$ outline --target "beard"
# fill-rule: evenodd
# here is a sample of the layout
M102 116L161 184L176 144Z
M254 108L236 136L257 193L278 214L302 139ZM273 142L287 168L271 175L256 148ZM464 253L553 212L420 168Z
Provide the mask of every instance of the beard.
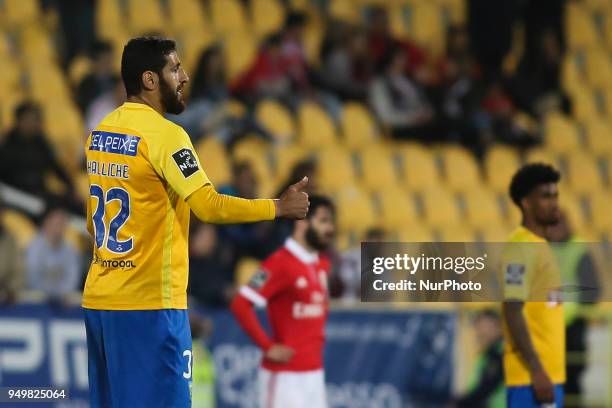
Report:
M165 80L160 75L160 83L161 101L164 108L165 112L172 114L178 115L185 109L186 105L179 95L178 89L182 89L182 85L173 90Z
M328 242L323 238L321 236L315 229L309 226L305 234L305 239L308 245L314 249L318 251L326 250L328 246Z

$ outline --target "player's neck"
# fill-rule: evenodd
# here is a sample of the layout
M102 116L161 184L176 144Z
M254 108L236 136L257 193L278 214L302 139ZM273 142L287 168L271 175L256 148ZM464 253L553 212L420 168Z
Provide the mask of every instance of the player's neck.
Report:
M305 237L299 236L297 234L293 234L295 235L292 235L292 239L295 241L303 248L309 253L312 254L317 253L317 250L308 245L307 241Z
M527 218L523 218L521 225L536 235L542 238L546 238L546 226L538 223L533 220L531 220Z
M127 102L144 104L149 106L159 113L161 115L163 115L163 108L161 102L156 100L143 93L139 95L128 96Z

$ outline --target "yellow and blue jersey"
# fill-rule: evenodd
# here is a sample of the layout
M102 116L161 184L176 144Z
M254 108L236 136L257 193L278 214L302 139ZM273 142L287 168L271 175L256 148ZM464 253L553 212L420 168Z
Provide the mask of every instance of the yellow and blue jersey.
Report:
M552 251L546 240L521 226L512 233L509 240L510 243L533 243L537 245L508 245L504 252L502 270L504 274L504 296L506 300L525 301L523 311L529 333L536 352L546 372L555 384L565 383L565 331L563 307L559 294L561 284L560 273ZM507 386L521 386L531 384L529 369L514 344L505 321L503 327L505 341L504 358L504 372Z
M147 104L125 103L107 116L89 135L85 148L90 190L90 196L87 203L88 225L95 238L92 263L86 281L83 297L83 307L93 309L118 310L187 309L186 292L188 277L188 238L190 209L186 201L191 194L210 182L199 161L188 136L182 128L167 120Z

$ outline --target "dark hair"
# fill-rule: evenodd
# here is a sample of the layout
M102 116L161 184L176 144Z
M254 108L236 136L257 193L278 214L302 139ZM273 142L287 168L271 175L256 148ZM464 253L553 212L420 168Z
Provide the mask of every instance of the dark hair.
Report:
M307 219L313 217L319 207L329 208L330 210L335 217L335 207L332 201L328 198L324 196L318 195L310 195L309 200L310 204L308 213L306 217Z
M24 101L17 106L14 111L14 117L16 121L19 121L25 114L30 113L34 113L41 116L41 109L39 105L35 102L31 101Z
M509 190L509 194L513 202L521 209L520 201L532 192L538 185L549 183L558 183L561 177L559 172L553 166L542 163L531 163L525 165L516 172L512 179Z
M139 37L131 39L125 46L122 54L121 69L121 76L125 85L127 96L138 95L142 89L142 73L146 71L152 71L160 74L167 62L165 57L176 50L176 46L175 41L161 37Z
M191 92L190 97L193 99L204 96L210 87L216 85L218 82L225 83L225 75L222 71L220 78L211 77L209 71L209 67L213 58L223 53L222 48L219 44L213 44L205 49L202 53L198 61L197 67L195 71L193 82L191 88Z
M307 21L307 18L305 14L301 12L291 12L286 16L285 20L284 25L285 30L288 29L296 27L304 27Z

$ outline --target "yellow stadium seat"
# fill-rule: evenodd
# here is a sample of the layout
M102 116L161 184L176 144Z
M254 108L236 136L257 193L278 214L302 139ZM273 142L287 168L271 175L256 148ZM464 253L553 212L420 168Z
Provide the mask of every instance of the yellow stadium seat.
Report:
M514 149L507 146L497 145L490 148L487 152L484 161L484 166L487 179L489 186L494 190L498 192L506 192L510 183L511 179L514 174L520 167L520 158L518 152Z
M379 191L376 196L378 200L380 211L380 216L381 223L386 229L394 231L406 229L419 220L415 203L412 196L398 190L390 190L386 191Z
M203 7L200 1L196 0L168 0L168 6L173 28L175 33L180 33L184 31L199 30L204 31L207 24Z
M538 162L552 165L558 168L560 163L559 157L555 153L550 150L543 148L535 148L528 151L525 156L525 163L536 163Z
M20 30L19 35L20 48L22 59L26 68L45 66L51 64L55 64L57 60L57 54L52 39L51 33L42 25L29 25Z
M500 196L502 197L502 203L504 211L505 219L505 224L514 229L520 224L522 217L520 209L514 203L511 199L508 194Z
M177 41L178 54L182 64L192 81L193 81L198 62L203 52L206 48L214 43L215 39L214 35L203 27L191 27L189 28L183 28L178 36Z
M257 259L248 257L244 257L239 260L236 266L235 277L235 286L239 287L247 284L259 269L260 267L260 263Z
M36 22L40 17L39 1L35 0L4 0L3 5L4 12L3 19L9 28L16 28L27 24Z
M475 230L468 226L454 226L450 227L439 228L438 232L442 242L473 242L477 241L477 234Z
M370 191L398 190L399 186L399 181L394 162L392 152L382 147L373 146L369 148L364 148L359 151L361 174L359 180L364 187Z
M400 146L397 150L401 158L402 166L402 175L405 186L411 189L420 190L437 185L441 184L441 179L435 157L430 149L424 146L416 144L408 144L410 145Z
M320 60L320 55L321 45L323 38L322 28L318 27L312 28L307 28L304 34L304 46L305 50L306 58L309 64L315 67L319 66Z
M336 145L338 140L335 127L333 122L329 115L318 105L312 102L305 102L299 107L298 114L298 121L300 132L300 143L305 146L314 147L321 147L325 146Z
M577 130L574 122L569 118L559 113L552 113L546 116L544 124L546 146L552 151L558 153L570 153L580 147Z
M586 61L586 75L591 86L605 88L610 88L612 85L612 65L609 54L604 49L592 49L587 52Z
M372 200L370 196L358 188L345 188L335 193L335 202L337 209L338 226L341 231L351 231L362 232L376 225L378 217L376 216Z
M587 223L582 203L581 198L574 194L564 191L560 195L559 200L560 206L567 216L570 228L576 231L583 231L587 227Z
M113 31L124 25L123 17L123 13L119 5L119 0L105 0L103 1L97 1L96 3L95 19L96 31L99 37L106 38L112 36Z
M475 227L484 227L493 224L501 224L503 220L500 204L495 193L491 191L481 188L476 188L463 193L463 198L465 205L468 223Z
M215 136L209 136L196 143L196 152L203 168L213 184L217 187L229 183L231 180L231 173L229 161L225 148L221 142Z
M445 37L445 27L442 20L442 15L437 4L431 2L416 2L411 4L410 23L410 29L411 37L420 45L425 48L433 55L438 55L443 52L445 47L444 43Z
M127 5L127 14L129 17L129 25L132 33L136 35L141 35L151 33L165 33L169 32L169 28L164 18L160 3L157 1L145 0L128 0Z
M223 36L230 36L236 33L242 33L250 31L245 11L242 6L240 0L211 0L209 6L211 22L214 31Z
M347 22L352 23L358 23L360 18L359 9L352 0L331 0L328 7L328 12L330 16L336 19Z
M561 66L561 82L562 88L571 94L585 82L586 82L586 78L582 71L579 68L576 60L576 56L568 52L564 57Z
M285 18L285 12L278 0L252 0L250 4L251 22L252 20L253 30L258 37L263 37L269 34L276 32L281 29Z
M453 24L465 24L467 17L467 3L463 0L443 0L439 3L441 3L443 13L447 15L449 21Z
M571 91L570 96L572 100L572 109L574 117L579 120L597 120L600 116L597 105L594 91L589 86L574 86L574 89Z
M317 173L319 184L324 191L334 191L345 187L354 185L356 181L352 153L344 149L335 147L331 147L320 150L317 155Z
M464 191L473 189L482 185L482 179L479 167L473 155L465 149L457 146L448 146L440 149L439 153L442 159L445 171L445 178L449 186L456 191Z
M257 177L260 184L264 183L272 178L271 164L268 153L270 148L269 144L258 137L254 136L243 139L240 141L233 147L232 154L233 161L246 161L250 163Z
M15 238L19 247L23 249L27 247L37 233L36 227L30 219L18 211L6 208L4 211L2 217L2 223Z
M355 148L368 146L375 142L378 133L372 117L370 113L362 104L354 103L348 103L343 106L341 117L342 140L345 145Z
M226 37L224 44L225 46L225 53L228 75L230 80L235 78L246 70L251 65L255 58L257 51L255 41L252 36L247 33L242 32L238 32Z
M296 133L294 120L289 110L279 103L273 100L265 100L258 103L255 114L258 121L265 129L272 133L276 140L283 142L287 142L293 139Z
M608 191L601 191L591 194L589 201L590 201L590 210L592 226L598 231L606 232L608 231L612 231L612 211L610 211L610 203L612 203L612 194Z
M310 152L301 146L296 144L291 144L289 145L281 145L274 148L271 152L276 176L280 183L284 182L287 177L289 177L290 173L295 165L299 162L306 159L310 156Z
M612 125L610 121L601 118L598 120L590 120L585 123L586 135L589 149L593 154L600 155L612 155Z
M2 96L0 100L0 129L9 130L14 124L14 112L16 107L22 102L26 100L25 96L21 91L17 90L18 91L10 92Z
M76 89L84 77L90 73L91 69L91 60L87 56L83 55L78 55L71 61L68 70L68 78L72 87Z
M565 12L565 21L567 41L570 49L589 48L596 46L597 42L598 42L595 22L589 14L586 8L583 7L578 3L571 2L567 4Z
M433 231L427 226L423 224L417 223L413 223L408 226L402 228L398 232L398 236L400 241L410 243L427 242L431 242L435 241Z
M479 228L479 235L483 242L492 243L506 243L513 229L502 224L492 224Z
M440 186L432 186L421 192L422 202L426 220L429 225L436 228L461 224L461 217L457 203L454 194L449 190Z
M572 190L578 193L588 193L600 190L603 186L601 177L595 157L581 151L577 151L567 156L568 170L568 180Z

